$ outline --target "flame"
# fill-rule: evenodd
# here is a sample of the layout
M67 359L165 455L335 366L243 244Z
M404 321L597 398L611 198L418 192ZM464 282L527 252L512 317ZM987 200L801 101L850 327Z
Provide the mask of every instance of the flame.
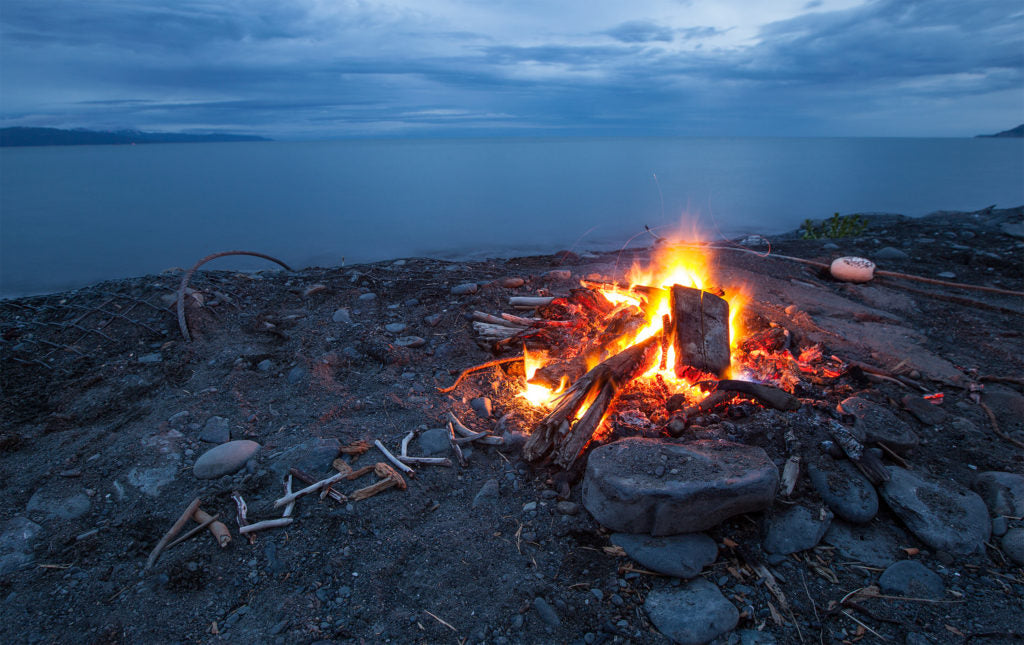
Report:
M647 322L634 336L620 339L607 349L606 356L613 355L663 332L663 322L671 312L671 287L676 284L706 291L712 291L712 253L697 241L688 241L678 244L669 244L659 247L648 265L633 264L627 275L630 290L611 287L600 290L606 299L617 305L631 305L643 310ZM663 343L653 366L640 378L647 379L660 377L673 391L686 393L688 398L696 400L704 395L687 379L677 377L674 372L674 347L669 343ZM743 334L739 324L739 314L749 299L740 286L730 286L723 297L729 305L730 350L735 350ZM555 391L543 386L528 384L521 396L535 405L546 407L555 395L565 389L565 382ZM528 381L549 358L541 353L527 354L524 349L524 361ZM599 362L600 357L588 357L587 368L592 368ZM588 401L578 410L577 419L583 415L592 402ZM660 351L667 351L665 361L661 360ZM660 369L662 362L667 368Z
M565 389L568 381L563 377L559 387L553 390L545 385L529 383L536 371L548 363L548 355L544 352L531 353L524 345L523 351L525 380L525 388L518 396L525 399L535 407L547 407L555 396Z

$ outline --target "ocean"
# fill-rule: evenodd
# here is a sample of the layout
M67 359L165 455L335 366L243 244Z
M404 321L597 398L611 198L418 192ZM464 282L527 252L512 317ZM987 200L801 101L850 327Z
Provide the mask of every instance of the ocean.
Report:
M246 249L274 255L295 267L330 266L421 256L454 259L518 256L568 249L580 252L651 243L643 227L697 229L710 238L756 233L768 236L797 228L804 219L859 212L886 212L917 216L938 210L975 210L994 204L1004 208L1024 204L1024 139L716 138L576 138L570 139L364 140L313 142L202 143L117 146L0 148L0 296L9 297L74 288L101 280L155 273L174 266L186 268L208 253ZM259 269L277 266L254 258L224 258L205 265L210 269Z

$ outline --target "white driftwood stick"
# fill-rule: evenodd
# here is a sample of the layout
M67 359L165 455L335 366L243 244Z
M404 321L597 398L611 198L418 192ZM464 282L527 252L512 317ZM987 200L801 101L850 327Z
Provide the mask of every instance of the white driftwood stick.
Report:
M555 299L552 297L540 297L518 296L514 296L509 298L509 304L514 307L521 308L534 308L550 304Z
M339 473L326 479L317 482L307 487L278 499L274 503L274 507L278 507L283 506L303 495L317 491L328 485L345 478L346 474Z
M454 438L454 442L460 445L470 443L488 436L488 433L485 431L481 431L481 432L470 435L459 437Z
M374 444L385 456L390 461L400 470L405 473L411 478L415 476L415 471L407 465L403 463L389 451L385 447L380 441L375 439Z
M790 497L794 490L799 476L801 459L800 455L792 455L786 461L780 483L781 492L784 497Z
M403 458L407 456L407 451L409 442L413 439L416 434L416 431L410 431L403 439L401 443L401 451L400 458Z
M231 496L236 503L237 509L237 518L240 529L248 524L247 515L247 505L239 492L235 491Z
M404 456L405 455L398 457L403 463L412 464L440 465L442 466L451 467L452 463L448 458L432 457L418 457Z
M506 313L502 313L501 318L508 323L529 327L547 322L543 319L537 318L526 318Z
M283 512L282 517L290 517L293 511L295 503L294 500L287 504ZM287 476L285 486L285 494L288 495L292 493L292 483L293 479L290 473Z
M473 327L478 335L487 338L505 339L518 333L522 329L477 321L473 321Z
M250 524L244 527L240 528L240 533L245 534L259 531L271 528L286 526L292 523L294 518L290 517L282 517L273 519L265 520Z
M472 315L474 321L496 325L513 329L519 331L530 325L521 323L521 322L506 319L503 313L501 317L479 311L474 311Z
M214 521L207 525L211 533L216 537L221 548L226 547L231 541L230 531L225 524L219 521ZM193 514L193 520L199 523L205 523L211 516L200 508L197 508Z
M466 437L473 436L477 434L464 425L455 414L449 411L446 414L454 429L459 435Z
M450 420L448 423L449 436L450 444L460 463L464 468L467 464L466 460L459 445L456 441L456 434L452 423ZM455 417L449 413L450 417L453 418Z

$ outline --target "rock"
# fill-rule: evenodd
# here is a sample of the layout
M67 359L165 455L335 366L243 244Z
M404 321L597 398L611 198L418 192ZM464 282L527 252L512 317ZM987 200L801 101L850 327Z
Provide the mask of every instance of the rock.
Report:
M295 467L316 476L324 475L331 470L332 461L339 455L341 444L337 438L313 438L281 451L269 468L282 477L287 474L289 467Z
M228 419L218 416L211 416L206 422L202 431L199 436L200 440L212 443L221 444L230 441L230 431Z
M981 399L994 413L1003 431L1012 435L1019 432L1024 432L1024 396L1018 392L1004 387L992 385L985 388Z
M944 585L941 577L917 561L911 560L903 560L890 565L882 574L879 579L879 586L884 593L937 600L942 598L944 594Z
M856 417L856 427L864 436L866 441L871 442L881 441L894 451L905 451L915 448L919 442L919 438L906 423L901 420L886 408L880 405L859 397L851 397L842 401L840 405L841 410Z
M395 344L402 347L406 347L415 348L420 347L426 344L426 340L420 337L411 335L409 336L402 336L395 339Z
M876 567L886 567L895 561L899 552L900 544L899 540L880 526L856 526L837 520L832 522L823 539L825 543L834 546L843 558Z
M140 363L147 364L158 363L162 362L162 355L158 352L143 355L138 357L138 362Z
M556 510L563 515L576 516L579 512L579 505L573 502L564 500L558 502L556 505Z
M494 501L498 499L499 495L499 486L497 480L493 479L488 479L475 496L472 502L472 508L477 508L484 505L492 505Z
M500 286L507 288L517 288L522 286L525 284L525 280L520 277L508 277L499 281Z
M332 321L336 323L343 323L348 324L352 322L349 310L346 308L339 308L333 313L332 317Z
M752 629L743 629L736 632L739 637L739 645L776 645L776 639L770 632L762 632Z
M82 516L88 512L91 504L88 496L82 493L67 496L55 491L55 487L47 486L36 491L29 500L26 507L26 513L40 513L47 519L71 520Z
M543 274L543 278L550 281L565 281L571 279L572 275L571 270L552 270Z
M299 383L305 378L306 374L306 370L301 366L296 366L289 370L287 375L287 379L289 383L294 385Z
M362 294L358 297L358 301L365 302L369 302L377 300L377 294L370 292Z
M1009 527L1007 518L1003 516L999 516L992 519L991 535L997 537L1001 537L1005 535Z
M227 474L231 474L242 468L249 459L253 457L260 448L260 444L250 440L234 440L217 446L206 452L197 459L193 467L193 474L200 479L213 479Z
M490 418L492 414L492 401L487 397L478 397L471 400L470 404L477 416L481 418Z
M1014 517L1024 517L1024 475L1006 472L992 471L980 473L971 486L982 498L992 515L998 515Z
M535 597L533 603L534 608L542 620L547 624L553 627L557 627L561 625L561 620L553 608L541 597Z
M35 560L32 551L33 544L43 529L40 525L22 516L16 516L0 524L0 577L20 569Z
M1005 555L1018 565L1024 566L1024 528L1012 528L1002 538L1001 543L1002 549Z
M477 293L478 289L478 285L475 283L463 283L452 288L451 291L452 295L468 295Z
M400 333L406 329L407 325L403 323L390 323L385 326L385 330L390 333L396 334Z
M920 396L912 394L908 394L903 397L901 401L905 408L909 411L920 421L926 425L937 425L943 422L947 418L947 414L941 407L932 404L927 400Z
M828 529L833 517L831 512L822 508L814 511L802 506L793 506L767 519L766 534L762 545L766 552L785 555L813 548L818 544Z
M957 487L950 483L927 479L916 473L893 466L887 466L891 479L882 485L879 493L890 508L919 539L933 549L946 551L955 555L968 555L980 549L990 536L991 525L984 501L976 493Z
M425 317L424 320L427 324L434 328L436 326L441 322L442 318L442 314L432 314Z
M956 278L956 274L952 272L947 271L945 272L941 272L937 274L938 278L950 280Z
M611 542L623 548L628 556L641 565L659 573L680 578L693 578L699 575L704 567L710 565L717 559L718 549L713 539L702 533L695 533L665 537L657 537L620 533L613 533L610 538Z
M176 479L179 470L178 459L171 464L147 468L134 467L124 474L127 483L139 489L142 493L154 497L158 497L162 488Z
M271 371L274 367L274 363L269 359L264 359L257 364L257 369L263 372L267 372Z
M905 251L889 246L880 249L873 254L876 260L904 260L909 258L909 255Z
M808 464L808 475L814 487L831 510L841 519L855 523L867 523L876 516L878 509L878 496L873 486L857 469L849 460L835 460L825 456L816 462Z
M715 585L701 578L697 578L676 589L651 590L644 603L644 610L656 628L675 643L686 645L696 645L706 643L732 630L738 624L739 612L735 606L724 597Z
M172 415L167 421L169 425L179 427L185 423L188 419L190 415L189 411L183 410Z
M763 449L719 440L702 440L681 444L656 439L628 438L596 448L589 457L583 485L583 504L599 523L615 531L631 533L649 533L656 536L698 532L712 527L734 515L771 508L779 479L778 470ZM662 464L668 471L659 478L654 471L654 464Z
M447 454L451 450L450 441L450 434L447 428L435 428L422 432L419 436L417 440L418 445L425 455L436 455Z

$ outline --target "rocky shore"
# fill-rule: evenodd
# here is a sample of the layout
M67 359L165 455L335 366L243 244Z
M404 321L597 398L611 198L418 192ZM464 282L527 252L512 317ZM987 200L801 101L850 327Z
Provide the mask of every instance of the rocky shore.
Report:
M752 298L746 314L750 328L782 327L793 352L816 345L850 369L800 394L799 411L772 410L746 402L690 419L680 438L669 438L643 410L612 416L612 440L592 451L582 480L568 487L555 471L523 461L521 444L543 414L519 398L522 365L511 362L475 372L445 394L462 370L496 358L476 342L469 315L508 310L508 297L565 293L583 277L617 280L649 251L545 256L461 263L415 258L359 266L240 274L205 267L191 279L186 306L191 342L183 340L174 311L180 273L120 280L60 294L0 301L0 556L1 640L6 643L775 643L1014 643L1024 635L1024 304L1021 297L883 277L864 284L838 283L824 271L779 256L827 262L844 254L870 258L886 271L1017 292L1024 290L1024 208L926 216L871 215L858 237L806 240L797 234L744 242L758 254L720 250L714 264L721 284L743 284ZM387 461L376 447L358 457L342 449L377 440L395 454L410 431L409 455L449 458L451 466L417 464L405 483L356 502L313 494L297 499L289 525L240 535L234 493L246 500L249 522L281 517L282 482L292 467L324 479L338 456L353 469ZM194 499L232 533L225 547L205 531L165 551L147 568L153 548ZM874 483L836 445L836 423L849 428L889 477ZM446 424L448 412L501 445L462 444L464 465L453 454ZM791 495L783 495L778 484L794 446L799 441L802 468ZM335 486L345 496L378 480L370 474Z

